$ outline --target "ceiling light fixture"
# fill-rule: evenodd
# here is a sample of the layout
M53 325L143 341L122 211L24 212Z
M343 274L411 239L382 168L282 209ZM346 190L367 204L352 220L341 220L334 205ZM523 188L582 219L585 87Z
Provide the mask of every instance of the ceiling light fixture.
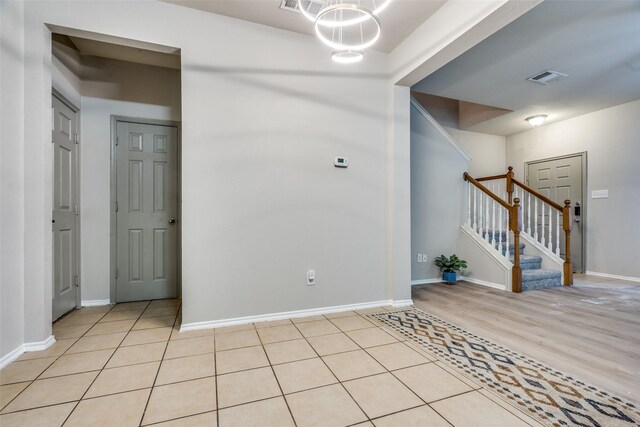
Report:
M332 58L337 63L353 63L361 61L364 56L364 50L374 45L381 36L381 26L377 14L386 9L392 0L383 0L377 4L375 0L308 0L304 1L298 0L298 6L302 14L308 19L314 22L315 33L322 42L333 49Z
M334 51L332 54L332 60L335 62L346 64L359 62L363 60L364 55L362 51L347 50L345 51Z
M542 125L547 118L549 116L545 115L534 115L536 116L531 116L525 119L530 125L535 127L536 126Z
M376 0L360 0L356 1L334 0L325 1L321 0L310 0L306 1L299 1L298 3L299 9L304 17L315 23L316 19L320 13L328 7L333 5L344 4L353 4L370 10L372 14L377 16L385 9L386 9L393 0L384 0L378 3ZM368 17L363 16L345 20L341 18L332 21L327 19L322 25L333 26L353 25L368 19Z
M379 20L374 16L372 12L365 8L354 4L345 3L329 6L321 11L318 15L315 22L315 30L316 34L321 41L334 49L342 51L361 51L373 45L379 39L381 32L381 28ZM338 16L346 18L345 22L349 21L353 22L358 21L358 24L347 24L340 26L333 26ZM325 25L326 22L331 22L331 25ZM364 20L360 19L365 16Z

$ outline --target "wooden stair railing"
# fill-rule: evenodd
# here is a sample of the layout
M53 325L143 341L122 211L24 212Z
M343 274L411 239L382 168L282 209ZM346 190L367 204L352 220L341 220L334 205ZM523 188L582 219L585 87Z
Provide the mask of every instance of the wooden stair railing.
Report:
M527 212L527 219L525 228L521 223L517 231L524 230L550 252L560 258L560 226L564 232L565 248L565 258L563 266L564 279L563 284L569 286L573 284L573 268L571 263L570 242L571 235L570 200L564 200L564 207L514 178L513 167L509 166L507 174L477 178L476 182L494 183L504 180L504 196L509 206L514 206L518 205ZM538 233L538 219L539 213L541 218L541 233ZM555 222L555 234L553 228L553 211L556 211ZM548 216L548 222L545 236L545 220ZM537 206L540 201L540 207Z
M467 223L476 232L508 259L510 258L509 239L509 231L513 232L513 256L512 279L512 292L518 293L522 291L522 272L520 264L520 239L521 219L520 200L516 197L512 204L508 203L471 176L466 171L463 175L464 180L470 182L467 215ZM503 219L502 211L498 208L498 242L496 247L496 204L506 211L505 245L503 253L503 234L502 229ZM483 199L482 194L478 198L477 189L489 197L493 203ZM471 207L471 185L474 185L473 211ZM471 219L471 212L473 212L473 223ZM478 200L480 206L478 211ZM486 213L483 219L485 209Z

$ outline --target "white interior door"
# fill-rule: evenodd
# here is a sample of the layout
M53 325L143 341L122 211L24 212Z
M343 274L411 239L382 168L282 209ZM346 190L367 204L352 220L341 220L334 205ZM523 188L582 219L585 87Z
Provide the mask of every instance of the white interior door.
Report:
M116 157L116 198L117 204L116 231L116 289L118 302L176 297L178 290L178 244L179 238L178 211L178 131L176 127L118 121L116 125L117 138Z
M78 175L77 122L77 113L55 96L52 97L53 119L52 141L54 145L53 210L53 240L53 285L52 320L55 320L67 312L75 308L77 303L79 254L78 249L78 226L77 183Z
M582 246L583 234L581 217L584 213L583 208L582 155L538 162L528 163L528 185L534 189L564 207L564 200L570 199L573 218L571 237L571 260L575 272L583 272ZM550 223L549 212L538 211L538 234L548 236L548 227ZM564 232L560 237L561 247L561 257L565 258ZM545 229L541 229L542 215L544 215ZM555 241L555 229L552 229L553 241Z

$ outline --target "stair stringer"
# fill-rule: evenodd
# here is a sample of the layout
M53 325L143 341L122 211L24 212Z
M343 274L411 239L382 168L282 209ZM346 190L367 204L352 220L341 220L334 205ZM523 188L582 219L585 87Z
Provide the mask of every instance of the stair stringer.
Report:
M532 236L521 230L520 237L525 241L527 255L532 255L542 257L542 262L541 269L560 271L562 275L561 279L561 283L564 283L564 274L563 270L564 260L550 251L532 237Z
M471 282L504 290L511 291L512 287L512 270L513 264L509 260L483 239L469 226L465 224L460 226L460 230L456 247L456 254L461 258L467 261L469 267L464 270L464 279Z

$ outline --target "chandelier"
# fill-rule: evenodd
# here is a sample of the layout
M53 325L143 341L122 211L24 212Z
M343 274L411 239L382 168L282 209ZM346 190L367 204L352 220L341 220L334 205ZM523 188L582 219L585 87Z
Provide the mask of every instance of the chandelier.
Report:
M392 0L339 0L330 0L326 1L316 0L299 0L298 4L301 14L314 23L316 36L325 44L333 49L332 58L335 62L344 63L354 63L363 60L365 49L374 45L381 35L381 27L378 15L390 4Z

